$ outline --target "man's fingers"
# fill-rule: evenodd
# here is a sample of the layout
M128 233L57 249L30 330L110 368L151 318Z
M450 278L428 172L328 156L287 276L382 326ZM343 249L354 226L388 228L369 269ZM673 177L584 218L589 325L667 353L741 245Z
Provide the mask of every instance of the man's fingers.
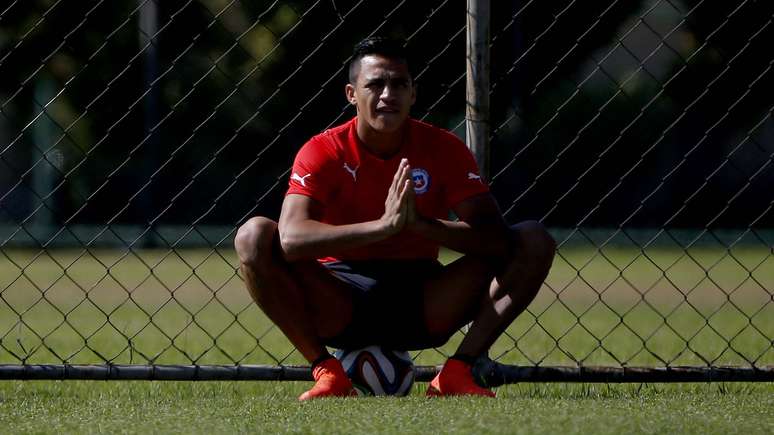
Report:
M410 187L408 193L409 197L413 199L415 196L414 184L413 179L410 178L412 177L407 177L406 181L409 185Z
M385 210L388 214L403 215L408 211L409 207L408 203L409 189L413 189L413 183L409 175L411 170L407 159L403 158L400 162L395 174L385 202Z
M413 183L411 176L411 168L409 164L406 164L405 168L404 166L404 177L403 175L404 180L408 181Z
M405 203L409 195L409 190L413 190L414 186L411 180L403 180L403 187L400 191L400 200L401 204Z
M382 219L387 222L390 228L396 232L402 230L405 226L407 217L413 204L409 204L408 195L409 197L408 189L413 189L413 183L410 178L410 167L407 159L403 158L400 162L393 177L385 202L385 212Z
M387 201L385 202L389 202L394 198L400 197L401 187L401 181L403 177L403 169L405 165L406 159L401 159L400 163L398 164L398 168L392 178L392 184L390 184L390 188L387 192Z
M406 167L408 161L404 158L400 162L392 181L391 190L395 191L399 190L401 185L401 181L404 177L405 169L405 165Z

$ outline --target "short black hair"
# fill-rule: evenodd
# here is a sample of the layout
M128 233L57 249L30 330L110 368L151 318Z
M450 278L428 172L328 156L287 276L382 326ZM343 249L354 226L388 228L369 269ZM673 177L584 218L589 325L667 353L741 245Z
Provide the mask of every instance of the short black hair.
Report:
M360 60L367 55L379 55L404 62L408 65L408 53L405 47L405 41L381 36L371 36L361 41L355 45L352 57L349 64L348 74L350 83L355 85L359 72L360 64Z

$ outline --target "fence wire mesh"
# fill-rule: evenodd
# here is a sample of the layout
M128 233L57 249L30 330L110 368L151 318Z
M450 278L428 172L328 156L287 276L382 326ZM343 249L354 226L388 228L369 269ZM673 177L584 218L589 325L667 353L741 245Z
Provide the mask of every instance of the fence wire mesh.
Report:
M254 214L277 218L293 156L308 138L355 115L343 97L345 69L353 44L371 33L405 37L411 54L419 98L411 114L465 137L465 8L448 1L272 1L207 0L127 2L42 0L11 3L0 12L0 245L0 364L279 365L306 363L249 298L239 274L231 242L239 225ZM537 299L495 344L490 355L499 362L525 366L740 366L758 368L774 364L774 190L771 50L773 5L769 2L669 0L586 2L492 1L491 32L491 188L510 223L539 218L560 243L554 266ZM435 364L454 351L462 330L445 347L414 354L418 363Z

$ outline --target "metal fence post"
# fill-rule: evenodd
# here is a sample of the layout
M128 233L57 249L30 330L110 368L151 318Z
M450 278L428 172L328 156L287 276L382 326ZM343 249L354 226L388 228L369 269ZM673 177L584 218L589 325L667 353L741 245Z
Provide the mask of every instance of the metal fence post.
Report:
M466 143L473 154L479 166L482 177L488 180L489 174L489 59L490 0L468 0L466 11Z

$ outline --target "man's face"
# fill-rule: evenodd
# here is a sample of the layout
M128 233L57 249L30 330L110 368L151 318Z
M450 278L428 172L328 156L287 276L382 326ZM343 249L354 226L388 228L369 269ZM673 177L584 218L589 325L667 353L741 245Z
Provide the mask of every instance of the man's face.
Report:
M366 55L360 61L360 68L356 83L346 85L346 94L349 101L357 107L359 122L365 122L373 130L380 133L391 133L397 131L408 117L410 108L414 104L416 97L415 90L406 63L402 61L388 58L378 55Z

